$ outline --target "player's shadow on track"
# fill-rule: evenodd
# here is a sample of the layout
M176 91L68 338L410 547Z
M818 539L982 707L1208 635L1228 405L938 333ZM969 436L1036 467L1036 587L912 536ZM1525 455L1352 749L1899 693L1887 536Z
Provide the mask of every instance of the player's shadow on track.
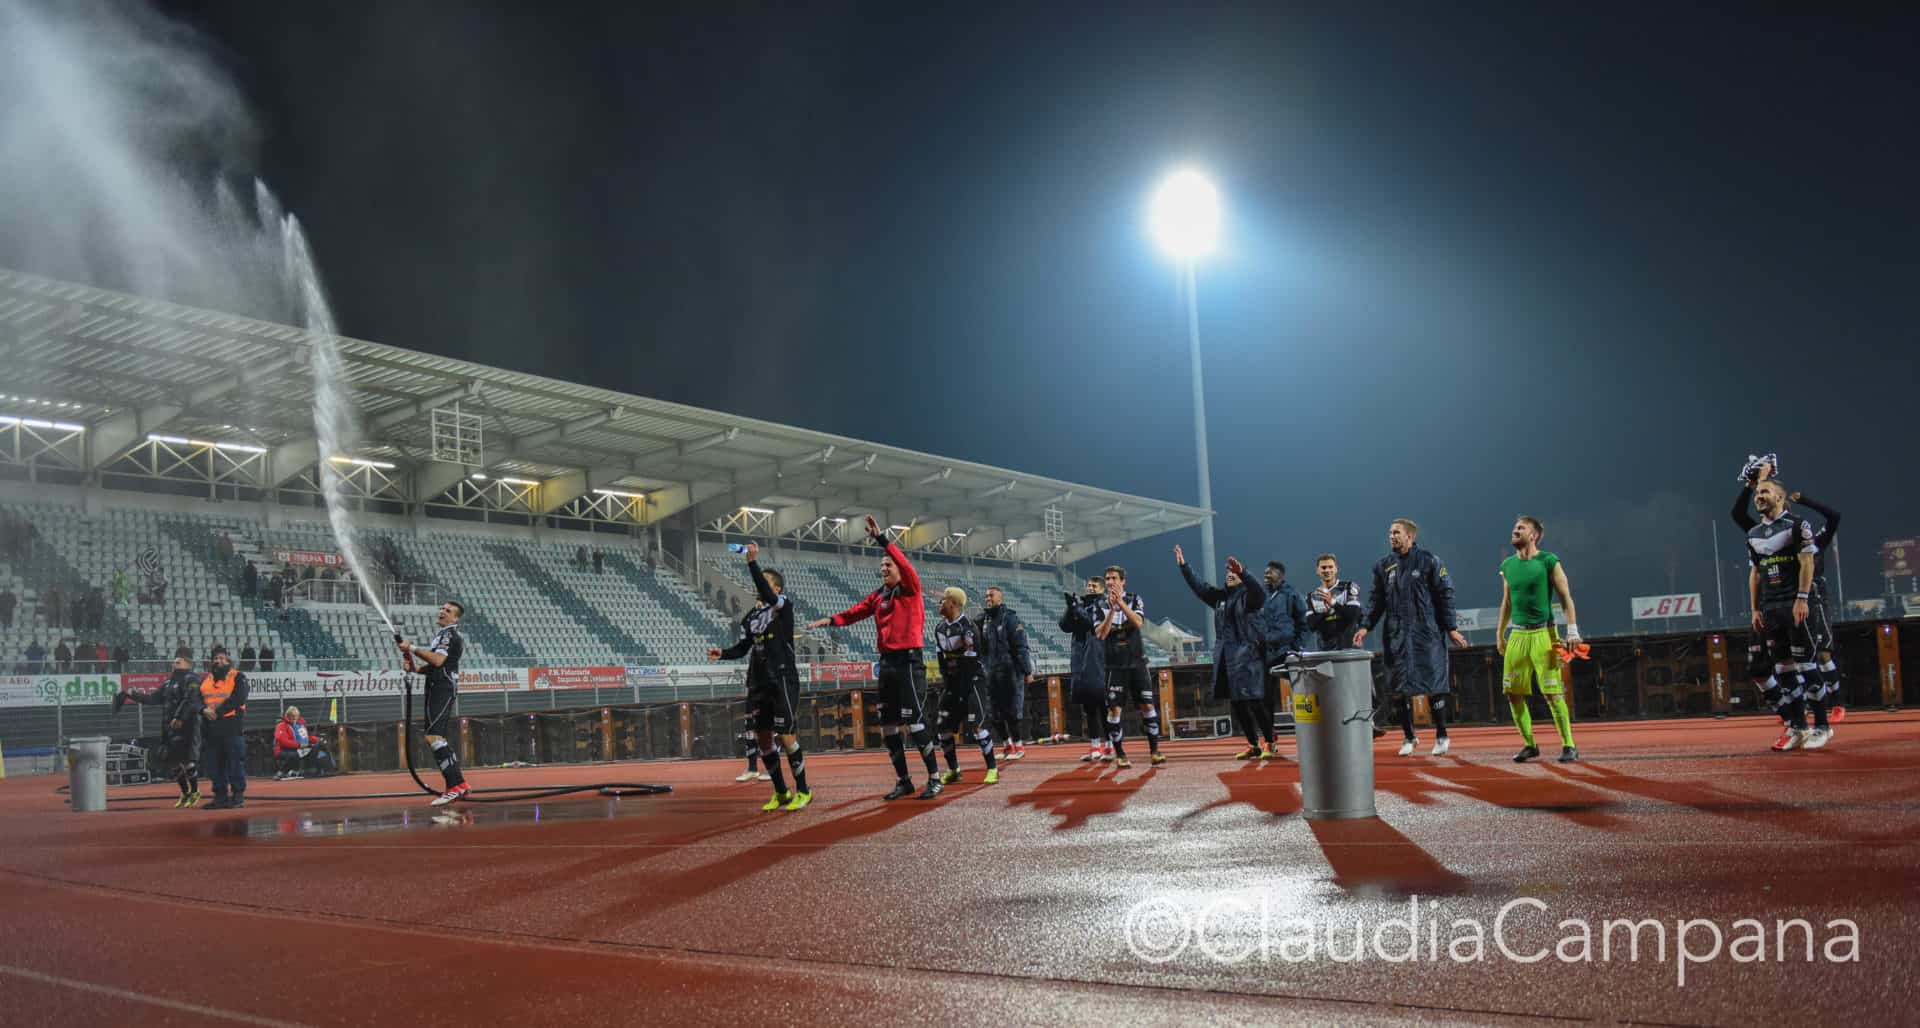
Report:
M1439 896L1465 894L1471 891L1471 881L1447 868L1392 825L1377 817L1307 821L1334 874L1334 884L1349 892Z
M1264 821L1271 822L1301 811L1301 801L1295 779L1279 769L1250 762L1242 766L1220 772L1217 777L1227 791L1227 796L1180 815L1172 822L1175 828L1183 827L1189 822L1212 811L1243 804L1266 814Z
M1378 779L1376 787L1418 805L1430 805L1443 795L1457 795L1510 810L1551 813L1585 827L1609 831L1626 831L1627 824L1613 812L1622 806L1604 793L1565 778L1526 774L1496 765L1470 763L1457 757L1448 762L1390 766L1391 773Z
M1814 838L1871 847L1905 846L1920 838L1920 834L1909 828L1902 831L1859 831L1856 826L1863 821L1834 815L1833 811L1799 806L1689 781L1643 778L1596 764L1586 763L1566 766L1547 766L1549 772L1585 784L1688 808L1701 813L1731 818L1773 830ZM1896 770L1907 765L1871 760L1828 765L1870 770Z
M1034 786L1030 791L1009 796L1006 803L1011 807L1027 806L1062 819L1051 827L1055 832L1083 827L1093 816L1116 813L1155 776L1156 770L1151 768L1137 773L1102 768L1089 775L1085 766L1078 766L1055 774Z
M820 821L692 869L634 884L646 890L609 906L590 916L580 930L588 937L625 927L634 921L683 904L769 870L790 859L826 850L837 844L885 832L923 814L939 809L944 803L924 802L909 798L864 808L826 821Z

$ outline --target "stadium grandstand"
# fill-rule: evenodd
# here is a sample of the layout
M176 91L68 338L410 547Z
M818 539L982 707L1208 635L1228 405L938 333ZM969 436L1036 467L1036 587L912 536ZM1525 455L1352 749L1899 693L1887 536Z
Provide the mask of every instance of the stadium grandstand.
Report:
M1051 623L1075 562L1132 540L1196 525L1202 509L350 339L339 341L363 436L350 453L320 453L313 431L310 342L303 329L0 270L0 525L0 583L18 597L18 613L0 635L8 663L64 639L75 648L75 670L89 668L87 643L126 648L129 668L158 669L182 644L199 657L212 645L272 647L280 670L389 667L392 641L343 568L320 499L319 461L332 461L346 479L372 588L416 632L445 597L467 603L468 666L691 665L732 634L738 608L751 601L740 560L725 544L752 538L771 550L762 562L784 569L805 619L850 606L875 583L876 556L857 525L870 512L920 565L930 590L956 583L977 598L993 583L1033 620ZM832 630L807 639L808 656L833 662L871 659L871 628ZM1043 665L1064 667L1068 651L1058 633L1034 633Z

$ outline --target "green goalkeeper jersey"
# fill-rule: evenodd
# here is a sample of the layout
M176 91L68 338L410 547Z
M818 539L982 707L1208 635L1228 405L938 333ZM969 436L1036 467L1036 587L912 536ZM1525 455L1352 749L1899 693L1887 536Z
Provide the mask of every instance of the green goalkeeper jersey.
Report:
M1559 563L1559 558L1551 552L1539 551L1532 559L1525 559L1515 556L1507 558L1500 566L1500 573L1507 585L1510 602L1510 616L1513 624L1531 626L1549 625L1552 618L1552 571Z

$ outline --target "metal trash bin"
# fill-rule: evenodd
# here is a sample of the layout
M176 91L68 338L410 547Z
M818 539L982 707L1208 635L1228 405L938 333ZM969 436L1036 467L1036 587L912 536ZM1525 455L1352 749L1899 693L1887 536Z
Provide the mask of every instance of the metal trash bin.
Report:
M69 766L70 772L69 797L72 810L94 812L106 810L106 756L110 738L103 736L72 737L69 742Z
M1376 817L1371 652L1358 649L1293 654L1283 667L1292 687L1292 705L1304 815L1308 820Z

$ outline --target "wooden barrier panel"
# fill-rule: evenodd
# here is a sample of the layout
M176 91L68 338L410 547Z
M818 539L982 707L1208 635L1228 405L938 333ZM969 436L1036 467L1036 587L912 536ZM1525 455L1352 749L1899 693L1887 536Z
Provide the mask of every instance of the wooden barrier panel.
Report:
M336 725L336 757L339 770L343 773L353 770L352 764L351 749L349 742L350 733L346 724Z
M693 737L691 704L682 702L679 706L680 739L679 756L690 758L693 754Z
M1708 659L1710 690L1710 709L1715 713L1730 712L1732 704L1730 660L1727 651L1727 641L1723 634L1716 633L1709 636L1708 645Z
M602 759L614 759L615 751L612 712L610 708L603 707L600 711L600 731Z
M1882 702L1886 707L1900 706L1903 696L1899 651L1898 627L1890 622L1877 626L1876 639Z
M469 718L462 717L459 722L458 735L458 752L465 761L472 762L474 752L472 742L472 734Z
M1163 669L1158 673L1158 680L1160 699L1159 713L1162 724L1170 724L1175 717L1175 711L1173 677L1171 670Z
M1066 734L1064 704L1060 679L1056 676L1047 678L1050 736L1057 737Z
M862 691L854 688L850 693L849 699L853 724L853 732L854 748L857 750L866 748L866 729L864 711L864 699Z

